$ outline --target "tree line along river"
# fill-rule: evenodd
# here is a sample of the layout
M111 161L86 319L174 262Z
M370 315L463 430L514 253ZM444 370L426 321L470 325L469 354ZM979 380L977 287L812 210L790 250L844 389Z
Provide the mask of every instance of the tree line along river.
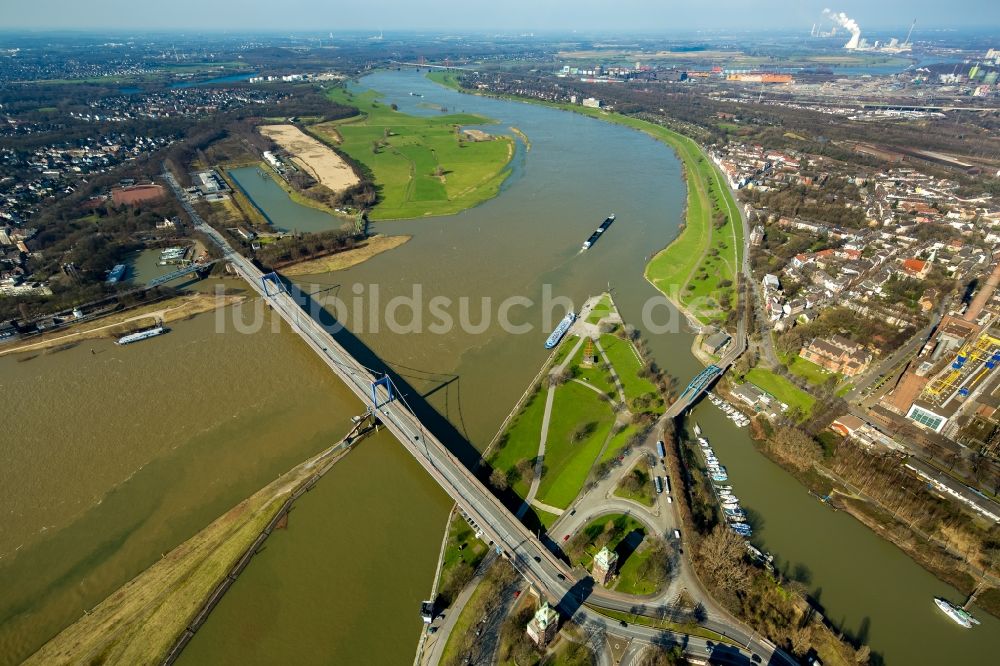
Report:
M0 663L14 663L167 551L268 481L342 435L362 407L293 334L241 333L211 314L175 324L171 334L128 348L100 340L24 362L0 357L0 383L19 417L0 445L8 464L0 473L8 526L0 540L0 612ZM645 332L657 363L684 382L700 368L689 352L693 336L678 324L673 332L648 333L642 311L658 294L641 275L648 258L677 234L686 195L678 162L665 146L635 131L545 107L469 96L436 86L415 72L381 72L361 80L412 115L432 113L428 103L499 119L493 133L519 127L533 143L529 154L520 146L499 197L456 216L376 224L376 232L413 235L410 243L345 271L298 279L321 298L359 299L370 310L374 290L382 307L396 296L448 297L457 322L464 297L469 321L482 331L431 332L426 307L421 331L400 335L350 309L345 324L449 421L460 439L482 450L545 359L544 286L580 305L586 297L611 287L623 317ZM188 664L273 662L410 663L421 626L417 605L428 594L450 500L390 437L369 439L334 468L291 512L288 529L270 540L181 656ZM781 567L798 574L832 619L890 664L946 663L983 658L1000 648L999 623L979 612L984 625L968 631L951 624L932 605L933 595L959 596L857 522L814 501L798 483L755 451L748 437L705 402L692 415L707 433L747 508L760 517L755 540L776 555ZM513 295L531 299L510 318L532 326L529 333L511 335L496 322L499 304ZM611 211L619 218L594 248L582 254L579 245ZM652 312L656 324L667 324L672 312L659 300ZM409 321L405 307L396 320Z

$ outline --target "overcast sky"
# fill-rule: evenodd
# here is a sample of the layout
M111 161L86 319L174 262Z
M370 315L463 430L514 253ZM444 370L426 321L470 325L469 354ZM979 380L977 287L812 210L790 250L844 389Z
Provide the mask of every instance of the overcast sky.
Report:
M164 1L118 0L0 0L0 28L114 29L279 30L283 31L394 30L571 30L632 30L672 32L708 29L808 28L822 19L823 8L845 12L864 28L907 26L914 17L922 28L982 26L1000 26L1000 3L996 0L701 0L387 0L168 0Z

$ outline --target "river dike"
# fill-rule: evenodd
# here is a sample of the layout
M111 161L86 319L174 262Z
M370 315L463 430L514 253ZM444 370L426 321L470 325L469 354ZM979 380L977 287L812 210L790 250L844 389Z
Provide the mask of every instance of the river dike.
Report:
M286 473L218 519L191 539L183 543L50 641L23 663L27 665L58 663L155 663L173 664L274 530L284 527L294 503L307 492L373 428L362 420L341 441Z

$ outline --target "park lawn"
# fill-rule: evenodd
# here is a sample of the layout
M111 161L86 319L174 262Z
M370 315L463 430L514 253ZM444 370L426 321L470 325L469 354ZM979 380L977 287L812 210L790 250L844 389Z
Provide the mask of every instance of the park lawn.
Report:
M601 319L609 315L613 312L613 308L610 296L609 294L603 294L598 302L594 306L586 320L587 323L595 324L599 323Z
M641 470L647 479L638 492L629 492L617 486L613 495L638 502L646 506L651 507L655 504L655 488L652 477L652 473L647 466L643 462L639 462L630 470L630 474L635 470Z
M631 409L631 404L634 399L652 394L653 398L648 408L644 410L655 414L662 414L665 410L658 388L653 382L638 375L643 366L631 343L611 334L605 334L600 337L600 343L611 363L614 367L622 383L627 402Z
M755 367L746 373L745 379L773 395L780 401L788 404L790 408L799 408L805 415L809 415L815 402L815 398L793 384L789 380L761 367Z
M818 385L825 384L831 377L841 378L839 374L829 372L817 364L801 357L796 354L791 354L786 357L782 358L791 373L803 378L812 384Z
M658 589L655 584L642 578L639 572L643 565L653 552L644 539L638 548L620 565L617 584L614 589L619 592L636 595L646 595L655 593Z
M532 510L538 518L542 525L547 529L549 528L559 519L559 515L544 511L535 507L531 507Z
M599 551L594 542L603 531L606 524L610 521L614 521L614 531L606 546L610 550L615 550L620 542L629 534L637 529L646 535L646 527L640 522L634 518L624 514L613 513L597 517L585 525L581 530L585 535L584 558L577 563L589 569L594 557Z
M602 462L612 459L618 456L633 436L639 432L639 426L631 424L612 436L600 460Z
M514 143L510 137L498 136L492 140L477 142L460 140L458 127L493 123L491 119L471 114L456 114L422 117L402 113L381 102L374 91L355 94L336 87L327 94L335 102L357 107L363 116L314 125L310 129L327 142L335 145L370 171L379 189L380 200L369 216L373 219L395 219L452 214L478 204L496 195L509 173L508 165L513 155ZM372 146L376 141L387 144L375 150Z
M445 548L439 581L443 580L447 571L464 561L471 566L473 570L477 568L487 551L487 547L485 543L475 537L474 531L460 513L454 512L450 521L447 542Z
M571 382L557 387L549 427L546 448L545 462L546 470L542 477L538 491L538 498L541 502L560 508L567 508L580 492L609 434L615 418L610 404L593 391L581 385ZM572 442L572 435L577 427L589 423L596 424L593 431L579 443Z
M550 366L553 368L561 364L580 339L576 334L572 336L568 336L563 338L557 347Z
M546 389L542 389L529 398L518 414L512 419L505 432L506 442L491 455L489 461L493 468L510 473L521 459L532 461L537 457L546 398ZM519 479L512 484L512 488L522 499L526 497L530 487L531 479L529 474L529 478Z
M616 397L617 392L610 378L609 373L601 368L602 360L596 365L585 367L582 364L583 357L586 350L586 341L574 356L570 364L574 377L584 381L593 386L604 394L609 396ZM596 346L592 348L595 354L597 353Z

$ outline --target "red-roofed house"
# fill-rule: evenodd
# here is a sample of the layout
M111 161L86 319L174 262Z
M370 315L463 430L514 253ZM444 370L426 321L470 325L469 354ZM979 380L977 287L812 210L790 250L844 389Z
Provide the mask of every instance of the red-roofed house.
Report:
M931 263L921 260L912 258L903 260L902 265L902 270L907 276L922 280L925 279L931 268Z

